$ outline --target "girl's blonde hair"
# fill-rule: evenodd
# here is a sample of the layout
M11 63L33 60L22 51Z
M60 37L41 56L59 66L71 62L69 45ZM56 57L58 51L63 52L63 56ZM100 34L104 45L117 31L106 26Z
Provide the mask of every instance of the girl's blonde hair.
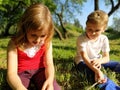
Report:
M21 45L26 42L27 42L26 33L27 33L32 30L42 30L47 29L48 33L47 32L47 37L45 41L47 43L49 43L52 38L54 31L54 27L51 14L49 10L45 5L41 4L35 4L31 5L31 6L27 8L22 17L18 25L18 33L16 34L15 41L16 45L20 46Z
M101 10L97 10L89 14L87 18L86 25L89 23L94 24L100 25L104 25L106 29L108 22L108 14Z

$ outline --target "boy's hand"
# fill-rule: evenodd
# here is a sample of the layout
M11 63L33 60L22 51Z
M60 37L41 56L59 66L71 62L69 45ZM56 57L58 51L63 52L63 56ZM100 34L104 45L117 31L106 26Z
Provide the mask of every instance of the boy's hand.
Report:
M95 59L97 60L91 60L91 64L96 67L100 69L101 69L101 64L100 59Z
M102 72L102 71L97 72L99 73L95 73L95 81L99 82L100 83L105 83L107 80L107 78L105 78L103 73Z

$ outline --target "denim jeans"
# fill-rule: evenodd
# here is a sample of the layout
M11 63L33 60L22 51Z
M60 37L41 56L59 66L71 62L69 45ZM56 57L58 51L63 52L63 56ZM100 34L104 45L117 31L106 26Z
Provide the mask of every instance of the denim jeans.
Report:
M84 74L86 74L88 81L89 81L93 80L92 84L93 83L95 82L94 77L94 72L83 62L81 62L77 65L76 66L78 70L79 71ZM120 90L120 87L118 86L111 80L106 76L107 80L107 82L103 84L99 84L98 86L100 89L101 90ZM119 62L111 61L105 64L102 64L102 65L105 69L109 68L111 70L115 72L120 73L120 63ZM91 78L92 77L94 78Z
M101 90L120 90L120 86L117 85L111 80L107 77L105 78L107 78L107 82L103 84L99 84L98 86L100 89Z
M102 65L106 70L108 68L115 72L120 73L120 62L112 61L109 62L105 64L102 64Z

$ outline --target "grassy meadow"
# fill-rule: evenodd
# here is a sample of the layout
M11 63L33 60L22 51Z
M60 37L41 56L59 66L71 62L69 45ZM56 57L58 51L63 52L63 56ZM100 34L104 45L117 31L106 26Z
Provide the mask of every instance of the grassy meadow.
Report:
M62 87L63 90L87 90L91 85L91 83L86 80L85 75L82 75L78 73L74 67L74 63L73 62L76 51L76 39L79 34L79 33L72 32L69 36L69 39L68 39L61 41L59 39L55 38L53 40L53 56L54 60L55 70L56 71L55 76L58 82ZM5 75L6 77L6 50L9 39L9 37L5 38L0 38L0 90L6 90L5 88L8 86L6 82ZM106 33L110 41L110 49L111 47L110 56L111 60L119 61L120 59L120 38L119 33ZM109 77L110 78L114 81L119 85L120 85L120 75L110 71L111 70L105 71L104 69L104 73L106 73ZM96 90L98 89L93 87L93 88L89 90Z

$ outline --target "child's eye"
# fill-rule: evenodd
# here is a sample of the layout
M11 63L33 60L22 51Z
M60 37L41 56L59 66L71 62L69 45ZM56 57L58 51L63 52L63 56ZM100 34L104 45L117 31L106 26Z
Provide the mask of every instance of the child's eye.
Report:
M43 38L47 35L41 35L41 38Z
M99 32L101 30L97 30L94 32Z
M93 30L91 29L87 29L88 32L91 32Z
M36 37L36 35L35 34L31 34L32 37Z

